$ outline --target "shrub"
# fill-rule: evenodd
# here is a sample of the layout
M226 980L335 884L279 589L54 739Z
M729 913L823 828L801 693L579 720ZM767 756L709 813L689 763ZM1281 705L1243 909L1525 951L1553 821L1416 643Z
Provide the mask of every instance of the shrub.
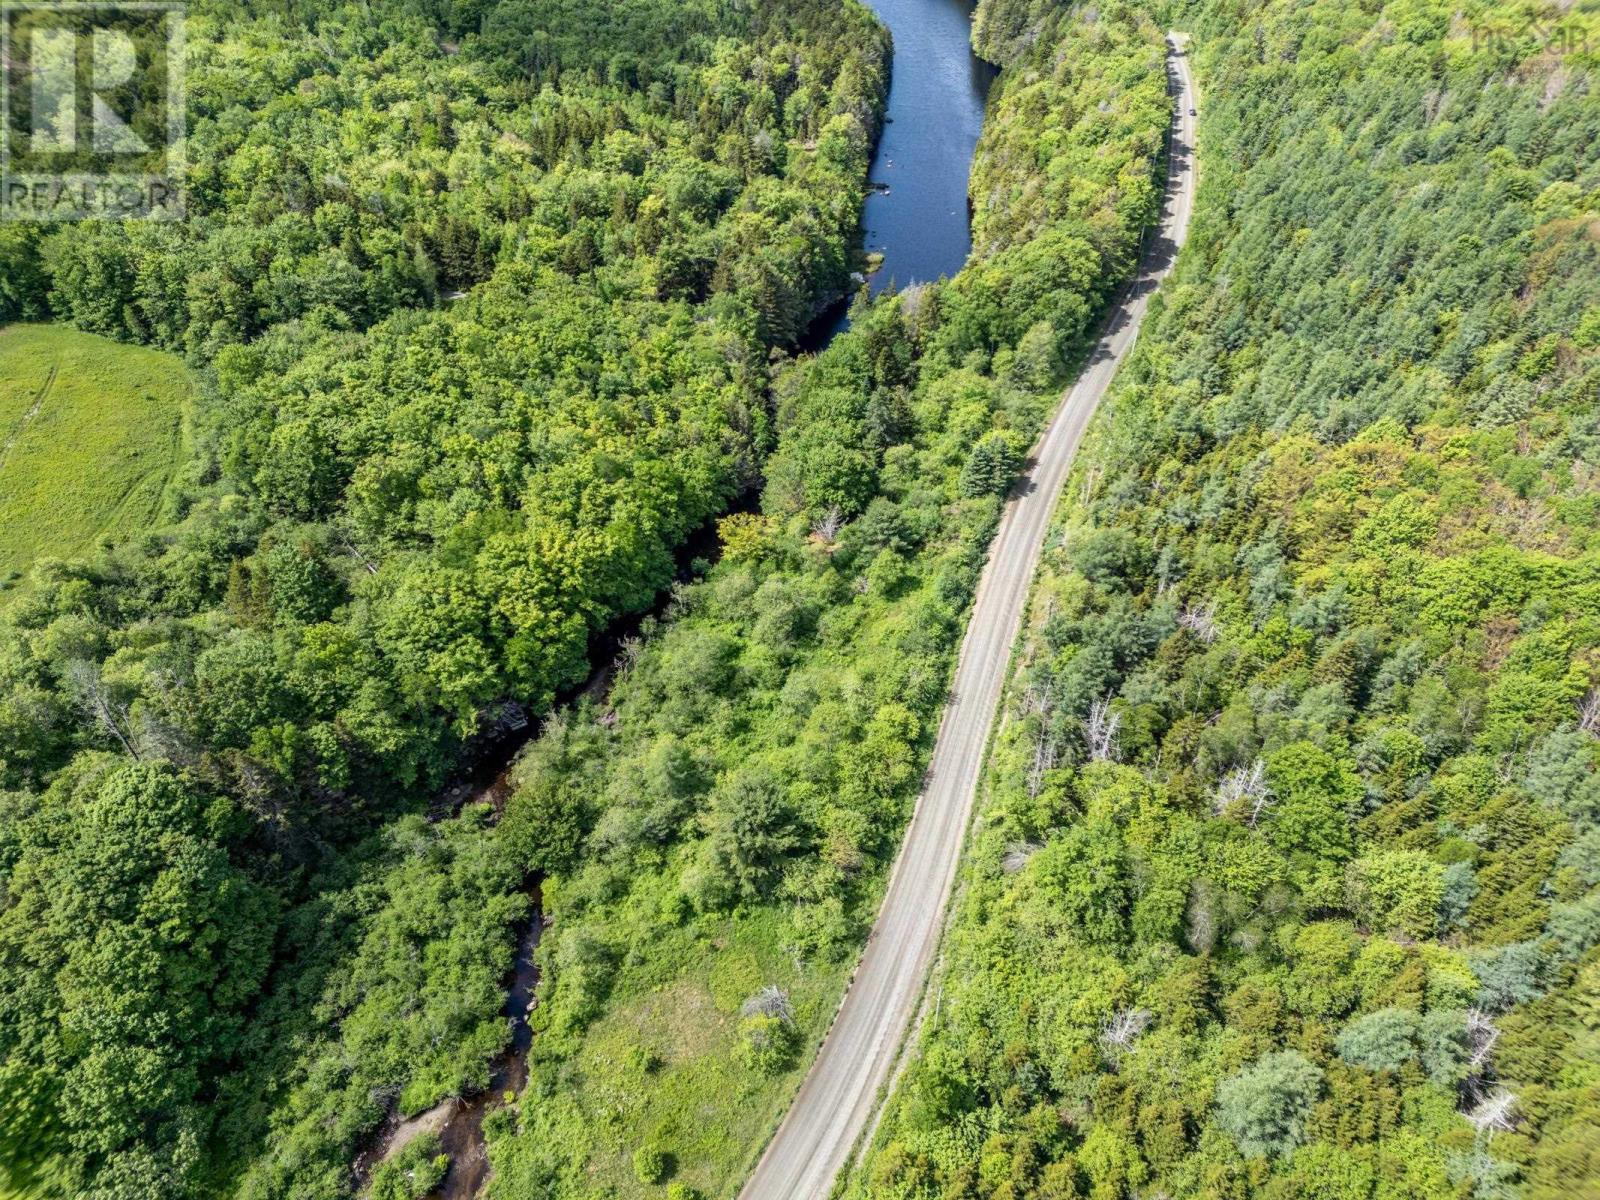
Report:
M409 1143L396 1156L374 1168L368 1192L369 1200L416 1200L433 1192L444 1179L450 1160L443 1152L438 1135L430 1133L418 1137Z
M642 1184L660 1184L669 1172L669 1159L663 1149L651 1142L639 1147L634 1153L632 1163L635 1176Z
M751 1068L765 1075L779 1075L791 1065L799 1043L798 1031L793 1024L782 1017L756 1012L744 1019L741 1025L741 1056Z

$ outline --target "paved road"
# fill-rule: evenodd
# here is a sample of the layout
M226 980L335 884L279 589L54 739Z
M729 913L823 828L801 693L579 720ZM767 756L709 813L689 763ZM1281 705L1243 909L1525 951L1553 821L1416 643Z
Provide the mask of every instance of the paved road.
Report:
M1034 570L1056 500L1084 431L1124 354L1133 343L1150 296L1184 240L1193 197L1193 92L1186 59L1177 41L1168 37L1168 73L1175 106L1172 153L1163 215L1138 276L1109 314L1101 338L1079 379L1066 395L1038 449L1037 458L1007 508L981 580L959 660L952 697L943 716L926 785L904 839L877 922L840 1010L793 1104L741 1194L743 1200L823 1200L875 1116L881 1089L892 1075L906 1031L917 1010L960 857L983 757Z

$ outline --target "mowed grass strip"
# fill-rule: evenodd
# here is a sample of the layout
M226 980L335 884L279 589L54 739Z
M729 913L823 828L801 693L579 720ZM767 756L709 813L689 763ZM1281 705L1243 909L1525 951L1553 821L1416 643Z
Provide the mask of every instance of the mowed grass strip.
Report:
M168 486L188 453L187 417L192 385L183 362L173 355L57 326L13 325L0 329L0 580L12 581L41 557L75 557L91 551L101 539L139 532L159 519Z

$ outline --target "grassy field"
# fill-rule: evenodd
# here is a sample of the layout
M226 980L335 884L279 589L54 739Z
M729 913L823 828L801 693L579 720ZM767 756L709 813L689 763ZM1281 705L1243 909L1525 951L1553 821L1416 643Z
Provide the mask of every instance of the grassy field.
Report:
M15 325L0 329L0 581L13 582L40 556L72 557L90 551L103 538L135 532L157 520L169 485L188 452L187 415L192 386L182 361L172 355L56 326Z
M617 1003L588 1033L579 1052L567 1062L562 1082L587 1122L592 1139L572 1153L586 1154L598 1195L641 1199L662 1194L661 1188L641 1183L633 1172L632 1153L644 1141L671 1149L671 1177L712 1198L729 1197L754 1165L750 1153L764 1144L791 1101L831 1019L851 963L812 963L802 969L785 943L791 931L780 912L761 910L726 920L708 942L684 928L665 932L655 943L650 962L622 969ZM768 1078L744 1062L738 1052L741 1005L764 985L779 985L788 996L806 1043L788 1072ZM660 964L698 962L699 968L677 972ZM641 1070L640 1051L650 1054L650 1067ZM684 943L664 954L674 939Z

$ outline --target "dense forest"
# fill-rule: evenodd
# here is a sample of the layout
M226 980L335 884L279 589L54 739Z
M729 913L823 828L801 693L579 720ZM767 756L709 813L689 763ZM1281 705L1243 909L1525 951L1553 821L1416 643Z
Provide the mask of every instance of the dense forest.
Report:
M199 380L198 451L182 487L180 523L72 563L44 560L5 605L0 653L0 1170L13 1186L76 1196L334 1195L350 1191L353 1153L388 1111L464 1089L509 1034L496 1013L527 870L463 824L428 824L419 815L508 699L537 712L586 674L590 634L648 603L674 577L674 547L753 482L772 443L768 358L849 284L867 163L886 84L887 36L859 5L638 2L611 4L193 4L188 18L189 221L0 229L0 319L50 319L184 353ZM414 1027L415 979L377 988L362 965L449 932L457 938L429 957L453 973ZM322 1110L305 1142L277 1137L326 1031L379 1042L320 1077Z
M617 1189L731 1187L777 1113L844 980L904 821L1000 498L1153 213L1166 108L1156 27L1127 13L1037 52L1041 68L997 99L973 269L867 308L823 356L790 361L782 351L847 280L887 65L884 33L860 7L635 4L595 13L545 5L296 12L200 6L191 16L192 220L186 225L0 230L7 318L47 318L184 352L201 382L198 447L178 524L75 563L44 560L5 609L0 922L0 1165L13 1189L96 1197L423 1195L439 1177L430 1137L365 1170L385 1119L483 1089L510 1035L501 1001L536 877L549 919L531 1084L487 1116L496 1194L586 1194L596 1174ZM536 714L585 674L592 635L674 579L674 546L752 486L757 508L723 519L712 566L624 645L614 689L549 719L502 810L441 794L509 699ZM1039 120L1048 142L1022 153Z
M1473 5L1200 1L1172 6L1168 21L1191 32L1201 97L1200 196L1190 241L1077 465L1035 590L927 1023L853 1196L877 1198L1186 1197L1346 1200L1593 1196L1600 1177L1600 831L1600 567L1596 473L1600 468L1600 103L1595 20ZM978 33L998 45L1027 44L1040 8L985 2Z
M526 1087L489 1098L489 1197L732 1196L789 1099L849 977L918 787L973 591L1008 489L1156 215L1168 114L1161 29L1190 30L1201 96L1200 195L1190 242L1078 464L1038 581L928 1017L854 1193L863 1197L1549 1198L1591 1194L1600 1175L1600 892L1600 500L1600 125L1593 16L1414 0L978 4L973 45L1002 68L972 171L973 259L955 278L855 303L851 328L816 355L795 350L813 316L852 287L867 167L887 88L887 33L854 0L193 4L189 12L190 221L0 229L0 320L51 320L184 354L197 381L196 445L173 525L74 562L43 560L0 608L0 1191L109 1200L420 1200L445 1169L430 1135L375 1163L381 1132L452 1097L482 1094L512 1034L503 1007L517 944L539 905L545 929ZM508 712L540 722L504 797L461 805L459 779ZM606 628L650 608L597 685L569 700Z

